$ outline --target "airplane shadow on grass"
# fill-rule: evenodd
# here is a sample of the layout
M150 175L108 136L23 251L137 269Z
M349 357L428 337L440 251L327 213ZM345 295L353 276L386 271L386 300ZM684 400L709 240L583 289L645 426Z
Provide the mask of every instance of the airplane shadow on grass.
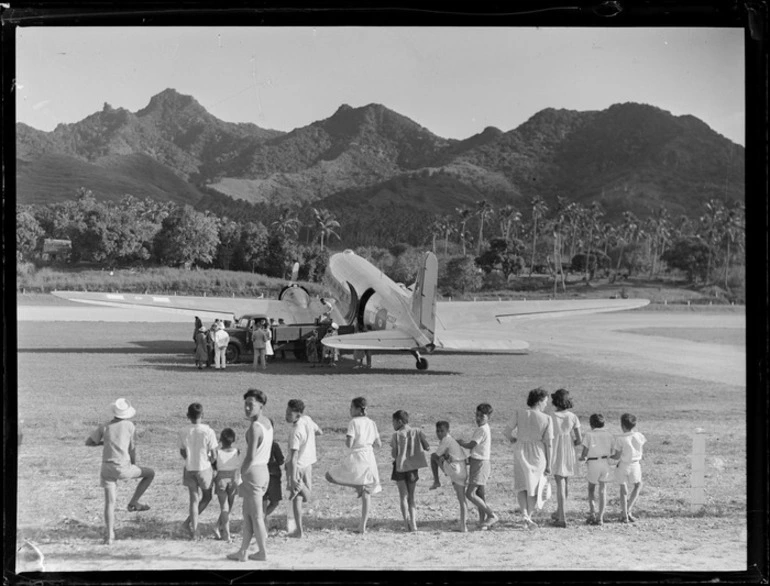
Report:
M288 359L284 362L280 361L269 364L267 369L258 371L260 375L279 376L288 374L293 375L324 376L360 376L384 374L435 376L459 375L463 373L455 371L433 370L418 371L408 359L405 363L404 368L389 368L353 369L352 364L344 363L337 367L313 364ZM178 372L189 372L197 370L191 354L182 356L177 354L177 360L171 361L167 358L154 357L140 358L143 364L137 367L151 366L158 370ZM228 372L254 374L253 366L245 362L234 364L229 364L221 376L226 376ZM204 367L199 371L203 373L221 373L218 369Z

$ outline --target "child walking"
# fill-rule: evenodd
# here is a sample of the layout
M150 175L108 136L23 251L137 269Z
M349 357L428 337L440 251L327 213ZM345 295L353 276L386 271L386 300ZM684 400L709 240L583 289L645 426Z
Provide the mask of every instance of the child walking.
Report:
M575 474L576 457L574 447L582 444L580 423L578 417L570 411L573 406L568 390L562 388L554 392L551 397L556 412L552 413L554 438L553 438L551 458L551 471L555 478L557 490L557 511L552 515L553 525L557 527L566 528L565 508L568 495L568 479Z
M449 433L450 427L448 421L437 421L436 426L436 435L440 442L436 450L431 456L431 467L434 481L429 490L435 490L441 486L438 472L439 466L450 479L460 506L460 523L459 532L467 532L467 505L465 493L467 481L467 462L468 454Z
M642 487L642 475L640 462L643 455L643 446L646 442L645 435L635 430L637 419L633 414L626 413L621 416L621 426L623 434L615 438L615 452L611 458L619 460L615 473L615 480L620 486L620 490L622 513L621 521L626 523L638 520L633 516L632 511ZM634 485L630 495L628 495L628 484Z
M285 417L287 422L292 425L288 441L289 458L286 465L288 490L290 491L290 497L293 515L296 525L296 530L290 533L291 537L304 537L302 514L302 502L310 500L312 487L312 467L317 461L315 436L323 433L321 429L309 416L304 414L305 406L304 402L298 399L288 400Z
M346 445L350 450L348 456L337 466L328 471L325 478L332 483L356 488L358 495L362 500L362 515L358 530L361 535L365 533L369 514L370 502L370 495L379 493L382 489L380 483L377 465L374 454L373 446L381 447L381 441L377 427L374 421L366 416L367 400L363 397L357 397L352 400L350 407L351 420L346 433Z
M414 495L416 484L419 479L418 469L429 466L424 452L429 449L429 444L421 429L413 429L408 425L409 419L408 413L403 410L397 410L392 417L392 424L395 431L391 440L391 454L394 459L391 479L397 482L399 493L402 516L406 524L407 531L417 531L416 514Z
M215 489L220 506L220 515L218 519L215 534L218 538L227 542L231 541L229 518L235 499L239 482L240 450L233 446L236 439L236 433L230 428L225 428L220 435L220 445L216 451L216 475L214 481Z
M606 502L606 485L610 478L609 458L613 451L614 440L612 434L604 428L605 420L602 414L592 414L589 419L591 430L585 434L582 444L583 449L580 460L587 462L588 497L590 512L586 522L591 525L603 525ZM595 491L597 484L599 485L598 508L598 516L595 507Z
M268 523L267 518L278 506L282 498L281 480L282 474L281 468L285 462L285 458L278 442L274 439L272 443L270 457L268 462L269 480L268 488L263 497L263 502L265 523ZM274 429L274 421L270 417L270 421Z
M215 433L207 424L202 423L203 409L202 405L196 402L188 405L187 416L192 425L179 434L179 446L180 454L185 461L183 473L183 485L188 488L189 498L189 515L182 525L189 532L191 539L195 540L200 538L198 531L198 517L206 508L212 499L213 477L213 471L211 462L216 460L217 440Z
M479 514L479 529L486 530L500 520L486 502L486 497L484 488L489 478L491 471L490 457L491 453L491 431L489 425L489 419L493 411L492 406L486 402L477 406L475 416L477 427L470 441L456 440L461 447L470 450L470 463L466 496L469 501L477 507Z
M139 512L149 510L149 506L140 502L141 497L153 481L155 473L152 468L136 466L135 425L129 420L137 413L128 400L119 397L111 406L112 418L108 423L98 426L85 441L85 445L91 447L103 445L102 462L100 473L100 486L104 488L105 500L104 514L106 531L104 543L109 545L115 540L114 515L117 485L118 480L141 478L127 507L129 512Z

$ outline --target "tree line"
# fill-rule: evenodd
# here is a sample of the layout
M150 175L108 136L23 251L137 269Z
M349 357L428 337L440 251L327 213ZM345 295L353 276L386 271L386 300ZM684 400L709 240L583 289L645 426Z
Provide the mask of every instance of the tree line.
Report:
M17 261L40 261L44 238L67 239L72 242L71 262L91 263L108 267L147 264L189 268L215 268L254 272L286 279L294 262L300 262L300 279L319 282L329 259L329 245L351 247L378 266L396 281L410 282L420 266L419 250L429 249L438 254L448 283L462 283L462 288L477 289L483 285L504 287L512 275L546 274L552 276L554 292L565 289L565 273L578 271L589 281L599 270L611 275L655 277L673 268L684 272L691 282L719 283L729 290L734 283L733 268L743 266L745 255L745 213L743 204L710 199L696 219L683 215L675 218L662 206L644 219L625 211L619 221L606 221L604 209L597 203L587 206L558 197L552 206L539 196L534 196L523 210L509 204L496 207L487 200L456 208L453 213L441 215L389 208L378 217L385 232L375 241L372 234L363 242L349 238L348 231L355 232L353 215L340 218L330 210L308 204L297 205L241 203L234 218L223 213L228 206L213 207L220 213L127 195L117 203L99 202L91 191L81 187L73 200L47 205L17 206ZM419 226L419 232L403 233L398 226Z

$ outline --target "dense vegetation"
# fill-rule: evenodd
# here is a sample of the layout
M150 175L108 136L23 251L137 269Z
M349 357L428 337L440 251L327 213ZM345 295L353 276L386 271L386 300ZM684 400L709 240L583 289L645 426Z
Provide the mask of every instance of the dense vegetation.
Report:
M537 196L522 211L508 204L499 208L482 199L473 207L458 207L453 215L436 216L414 215L408 220L419 223L424 235L423 242L400 242L399 222L405 219L405 210L377 213L384 233L372 235L370 246L355 246L357 253L374 263L397 282L411 283L420 267L422 250L433 250L440 258L440 286L445 293L512 288L517 276L548 275L555 294L566 292L567 273L580 274L587 283L598 274L613 279L637 275L652 279L674 271L683 273L691 284L719 286L731 300L744 298L745 220L743 206L710 199L696 223L684 215L673 219L664 207L643 222L631 212L624 213L620 222L605 222L603 209L597 202L588 207L559 198L553 209ZM31 287L33 267L51 263L44 249L45 239L67 239L73 247L63 266L116 267L172 267L245 271L281 280L289 278L294 264L299 263L299 280L321 282L332 246L353 247L347 232L356 230L326 208L245 205L236 219L184 206L127 196L116 204L99 202L91 191L82 188L75 199L61 204L17 206L17 259L22 282ZM247 282L226 287L227 292L254 294ZM188 283L186 291L213 285Z

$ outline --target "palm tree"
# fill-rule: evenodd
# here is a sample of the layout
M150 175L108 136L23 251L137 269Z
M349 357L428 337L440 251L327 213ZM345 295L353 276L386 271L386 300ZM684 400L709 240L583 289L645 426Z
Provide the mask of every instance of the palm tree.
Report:
M320 238L321 249L324 250L324 241L329 239L331 236L335 236L340 239L339 233L335 232L335 228L339 228L340 224L328 210L312 208L314 217L315 226Z
M466 207L467 206L463 206L455 209L460 218L459 221L460 225L459 232L462 244L463 256L466 256L466 225L472 214L472 210Z
M530 267L530 277L532 274L534 269L534 265L537 243L537 236L538 220L544 217L548 210L548 208L545 202L541 196L536 195L531 199L530 203L532 211L533 239L531 260Z
M594 200L584 217L585 224L588 231L586 251L585 282L589 282L590 271L589 269L590 265L591 253L593 246L594 235L599 231L599 220L604 214L600 204Z
M432 221L428 229L431 237L432 243L432 251L435 255L436 251L436 239L444 234L444 225L442 219L439 218Z
M443 232L442 232L444 239L444 254L446 255L448 251L448 242L449 238L456 230L454 225L450 216L444 215L440 220Z
M712 199L705 204L706 210L706 214L700 218L702 233L701 237L705 242L709 250L706 277L706 281L709 282L711 273L713 251L717 243L721 241L721 230L723 222L722 218L725 211L724 205L720 200Z
M483 240L483 228L485 220L493 213L493 207L485 200L476 201L476 208L475 212L479 217L479 234L476 254L481 255L481 248Z
M618 238L621 244L616 268L616 272L619 272L623 256L625 246L629 244L634 234L636 233L639 221L633 212L626 211L622 213L623 221L618 232Z
M296 240L301 224L295 211L288 207L284 206L280 210L278 218L270 224L285 238L292 234Z
M725 289L729 291L729 275L731 252L731 245L737 241L740 242L742 236L745 230L745 209L743 204L739 202L726 210L723 221L723 226L722 233L726 249L725 254L725 266L724 279Z

